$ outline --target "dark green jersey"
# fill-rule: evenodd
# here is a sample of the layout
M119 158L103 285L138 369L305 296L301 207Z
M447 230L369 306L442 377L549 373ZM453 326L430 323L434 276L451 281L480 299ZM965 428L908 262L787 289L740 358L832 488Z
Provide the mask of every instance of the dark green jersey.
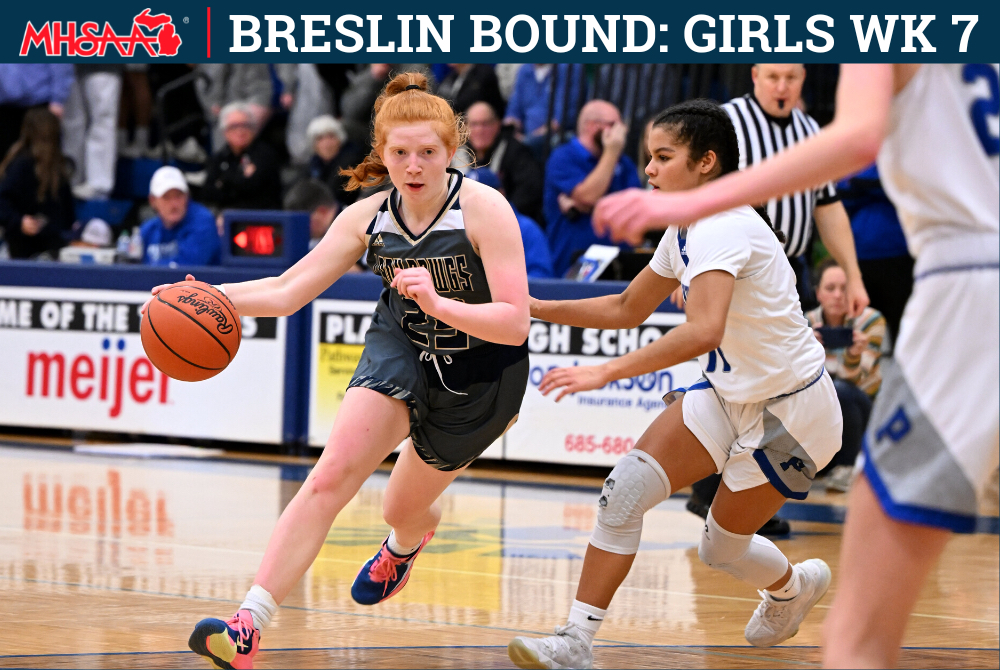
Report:
M422 350L432 354L453 354L481 345L482 341L425 314L414 301L402 298L396 290L389 287L396 268L425 267L429 272L439 295L473 304L492 302L492 298L482 261L466 235L464 218L459 199L463 176L456 170L448 169L452 175L448 197L439 213L428 228L419 235L413 235L406 226L399 209L399 195L396 189L392 190L366 231L368 248L367 262L372 271L383 278L385 288L376 309L381 316L400 327L407 338Z

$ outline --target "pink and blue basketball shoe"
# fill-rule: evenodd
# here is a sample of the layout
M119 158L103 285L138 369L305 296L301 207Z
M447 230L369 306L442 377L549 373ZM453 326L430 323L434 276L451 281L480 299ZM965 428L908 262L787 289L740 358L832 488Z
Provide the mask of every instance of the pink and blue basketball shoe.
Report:
M249 610L239 610L233 617L225 621L213 618L205 618L197 624L189 639L188 645L191 650L207 659L213 668L228 670L248 670L253 668L253 659L259 648L260 631L254 627L252 616Z
M357 575L351 590L352 598L361 605L373 605L388 599L400 591L408 581L413 564L416 558L434 535L434 530L425 535L418 549L407 556L397 556L388 548L386 539L374 557L365 564Z

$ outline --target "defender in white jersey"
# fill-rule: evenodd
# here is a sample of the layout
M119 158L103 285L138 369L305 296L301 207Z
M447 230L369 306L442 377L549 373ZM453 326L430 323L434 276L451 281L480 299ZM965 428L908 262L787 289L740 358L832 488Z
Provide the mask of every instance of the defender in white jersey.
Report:
M863 473L853 486L842 548L840 586L826 626L825 664L834 667L895 667L907 621L925 579L953 531L974 532L977 509L998 466L1000 346L1000 184L998 114L1000 107L998 64L932 65L842 65L835 119L822 133L757 166L686 193L652 197L634 191L604 200L593 217L600 235L610 228L614 238L633 239L647 230L690 222L744 203L755 202L836 179L865 167L877 156L885 190L896 205L915 263L913 293L904 312L893 360L883 363L883 386L874 407L864 445Z
M568 623L546 639L517 637L508 645L511 661L523 668L592 667L592 642L613 596L629 570L640 543L643 514L675 491L713 473L722 473L722 484L709 512L699 546L699 557L707 564L761 590L762 601L745 629L746 640L757 646L773 646L794 635L806 615L827 590L832 574L824 562L815 558L793 566L772 542L754 533L790 498L805 499L814 476L839 449L843 421L833 384L823 367L825 355L801 312L793 272L775 232L751 207L741 207L706 218L689 230L668 229L650 264L621 295L574 301L531 301L532 316L552 322L590 328L630 328L642 323L679 285L686 295L687 321L648 346L602 365L555 369L547 373L539 386L544 395L558 389L558 400L568 393L599 388L611 381L656 371L696 357L705 375L697 384L667 394L668 406L605 480L597 516ZM696 100L674 106L657 116L648 137L651 159L646 171L655 189L688 190L738 168L738 142L729 116L714 102Z

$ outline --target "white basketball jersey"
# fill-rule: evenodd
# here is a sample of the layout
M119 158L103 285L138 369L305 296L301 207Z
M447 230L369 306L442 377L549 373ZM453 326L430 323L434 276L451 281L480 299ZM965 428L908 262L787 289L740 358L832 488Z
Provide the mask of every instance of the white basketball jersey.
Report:
M878 166L884 188L896 207L912 254L916 257L927 244L937 238L962 234L998 234L1000 228L1000 168L998 164L998 64L923 64L892 103L889 131L878 158Z
M650 263L650 268L661 276L679 279L686 297L692 280L698 275L711 270L725 271L736 278L723 339L719 348L700 356L698 360L704 374L722 398L733 403L754 403L791 392L815 377L825 362L825 351L815 337L802 312L795 286L795 277L782 247L774 233L752 208L743 206L702 219L687 230L667 229Z

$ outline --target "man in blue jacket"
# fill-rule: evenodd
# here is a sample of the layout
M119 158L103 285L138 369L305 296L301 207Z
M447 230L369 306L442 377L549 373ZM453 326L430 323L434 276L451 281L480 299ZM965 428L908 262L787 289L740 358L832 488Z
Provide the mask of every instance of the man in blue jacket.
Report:
M216 265L220 263L221 245L214 217L209 209L197 203L189 201L187 183L179 169L171 166L165 166L158 169L151 178L149 200L157 216L144 223L140 230L144 248L143 260L146 264L164 266Z
M605 195L640 185L635 163L623 153L628 129L623 123L618 109L611 103L601 100L592 100L582 108L577 124L577 136L553 151L546 165L544 192L544 212L547 223L547 232L555 276L562 277L579 255L594 243L610 245L610 237L596 237L591 222L591 213L595 205Z

